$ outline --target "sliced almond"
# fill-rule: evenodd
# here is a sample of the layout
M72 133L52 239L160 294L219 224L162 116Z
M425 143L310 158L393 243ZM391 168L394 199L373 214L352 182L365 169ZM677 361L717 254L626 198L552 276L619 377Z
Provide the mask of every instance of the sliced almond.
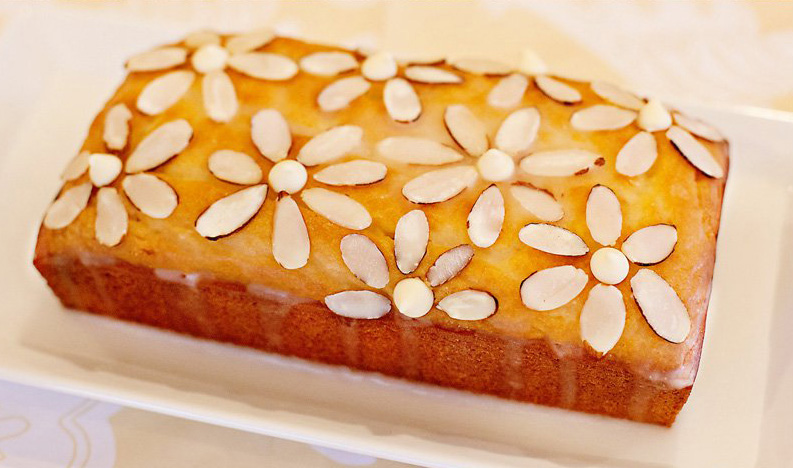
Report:
M92 185L89 181L72 187L62 192L60 196L54 201L47 211L43 222L44 226L49 229L60 229L65 227L72 223L85 208L87 204L92 191Z
M505 75L510 73L511 69L508 65L492 60L488 59L468 57L462 57L460 58L454 58L449 60L449 64L453 67L459 70L475 74L484 75Z
M538 176L563 177L582 174L597 165L602 165L604 161L602 157L598 154L583 150L554 150L534 153L524 158L520 161L520 168L528 174Z
M496 185L492 185L481 193L471 210L467 218L468 234L472 243L478 247L484 248L489 247L495 243L499 236L502 228L505 215L504 200L500 191Z
M269 28L263 28L234 36L228 39L225 46L228 51L233 54L237 54L251 51L257 49L266 45L274 39L275 37L274 33Z
M351 291L353 290L336 293L325 297L325 305L334 313L341 316L356 319L377 319L387 314L391 309L391 303L389 299L383 295L370 291L365 290Z
M214 71L206 74L202 81L202 91L204 107L210 119L219 123L229 122L237 113L239 106L234 86L228 75L222 71Z
M495 146L499 149L515 157L521 156L526 154L536 139L540 125L540 114L536 108L532 107L517 110L511 113L502 123L497 132L495 139Z
M276 203L273 220L272 251L276 262L286 269L298 269L306 265L310 254L310 242L307 228L303 217L297 204L288 194L279 198Z
M309 208L327 219L333 223L346 228L354 230L361 230L370 226L372 221L371 216L364 206L346 195L337 193L323 188L312 188L304 190L300 195L303 201Z
M631 286L635 300L646 320L655 333L664 339L672 343L682 343L688 337L691 326L691 321L686 307L672 287L660 276L652 270L646 269L640 269L631 280Z
M327 112L334 112L348 107L350 103L365 93L370 89L371 85L368 81L358 75L352 77L342 78L331 83L320 92L317 98L317 102L321 110Z
M209 239L216 239L231 234L246 225L258 212L263 204L267 193L267 185L262 184L240 190L218 200L208 207L196 220L195 227L199 234Z
M459 146L469 154L476 157L480 156L487 150L489 146L487 134L484 125L465 105L459 104L447 106L444 115L444 122L447 129L451 136Z
M622 335L624 329L626 317L626 309L622 294L617 287L598 284L591 289L582 309L579 321L582 340L588 344L594 350L601 355L608 353L617 343Z
M534 50L529 48L522 49L519 70L524 73L530 75L545 75L548 71L548 66L538 53Z
M444 298L438 303L437 308L445 312L449 317L459 320L471 321L482 320L494 314L497 309L497 303L494 297L489 293L482 291L469 289L450 294Z
M384 256L372 240L365 236L360 234L349 234L342 238L340 246L343 261L350 271L359 279L369 286L375 288L383 288L389 283L389 274L388 265Z
M446 146L432 139L408 136L402 136L398 137L389 137L382 140L377 144L377 152L384 158L406 164L435 165L443 165L459 161L463 159L462 155L453 149Z
M340 158L361 146L363 135L363 131L361 127L354 125L342 125L330 129L315 136L304 145L299 152L296 159L301 163L309 167L330 162Z
M545 75L539 75L535 77L535 82L540 90L548 97L563 104L572 104L580 102L582 99L581 93L576 89L569 85L563 82Z
M131 112L124 103L120 103L113 106L105 115L103 133L103 140L106 146L110 150L122 150L127 144L129 133L129 122L132 117Z
M384 103L387 110L392 119L396 121L405 123L417 120L421 114L422 109L420 100L412 85L406 80L402 78L392 78L387 81L384 87L383 94Z
M257 79L273 81L282 81L290 79L296 75L298 71L298 66L292 59L283 55L271 53L243 53L232 55L228 60L228 65L236 71L243 74Z
M302 58L299 63L302 70L310 74L321 76L334 76L358 68L358 62L352 54L346 52L334 51L328 52L318 52L310 54Z
M268 182L270 186L276 193L285 192L293 194L303 189L307 181L307 171L304 165L294 160L282 160L275 164L270 170L268 176Z
M427 204L442 202L450 199L475 183L478 176L476 169L470 166L456 166L458 167L445 168L427 172L409 181L403 187L402 194L410 201L414 203Z
M657 158L658 152L655 138L650 132L639 132L626 143L621 149L617 155L615 168L618 173L631 177L641 175L650 169Z
M123 189L130 202L138 209L146 215L158 219L164 219L169 217L175 209L178 203L178 198L176 192L169 184L152 174L136 174L125 177L122 182Z
M366 78L373 81L384 81L393 78L397 72L397 64L394 58L390 53L384 52L377 52L367 57L364 61L361 67L361 73Z
M280 112L274 109L263 109L256 113L251 120L251 133L252 139L257 148L263 156L273 162L281 161L287 157L292 144L291 134L289 126L286 120Z
M206 44L195 51L191 57L191 63L194 69L200 73L207 73L221 71L226 67L228 59L230 55L226 49L216 44Z
M689 133L681 128L673 125L666 133L666 136L679 152L696 168L704 174L713 178L722 178L724 175L724 170L705 146L698 141Z
M674 116L675 123L680 127L697 136L714 142L720 142L724 141L724 136L715 128L701 121L676 112Z
M671 115L664 105L657 99L652 98L639 110L637 121L638 126L644 130L650 132L665 130L672 124L672 119Z
M558 221L563 218L564 212L562 205L554 198L552 194L546 191L524 183L516 183L509 188L512 195L524 209L543 221L552 222Z
M490 90L487 99L488 104L493 107L505 109L512 108L518 106L522 100L529 83L528 78L521 74L514 73L502 79Z
M314 174L313 177L316 181L329 185L336 186L354 186L372 184L380 181L384 179L388 170L384 164L377 162L365 160L354 160L346 162L328 166Z
M218 45L220 44L221 40L219 35L209 30L200 30L189 34L185 37L184 42L186 46L192 49L197 49L205 45L213 44Z
M586 223L593 239L600 244L605 246L609 246L613 245L621 235L622 225L622 215L620 202L613 191L609 188L602 185L596 185L591 190L588 197L586 207Z
M143 89L139 95L136 104L138 110L147 115L156 115L161 113L168 109L181 99L191 86L195 77L195 72L180 70L166 74L155 79L148 83Z
M395 229L394 238L394 248L396 263L398 268L402 273L407 274L412 273L416 269L426 253L429 237L429 226L427 218L423 211L419 210L412 210L401 217L398 221Z
M569 265L565 265L541 270L534 272L521 283L520 292L522 301L529 309L540 311L549 311L563 306L577 297L585 287L589 278L585 271Z
M632 93L625 90L613 84L601 81L596 81L591 83L591 89L601 98L621 107L638 111L643 107L644 101Z
M544 252L556 255L567 256L581 256L585 255L590 251L586 244L579 236L568 230L554 225L539 223L530 223L522 228L519 232L519 239L525 244L531 247Z
M97 208L95 222L95 237L100 244L111 247L120 243L128 228L128 216L122 200L115 188L109 187L102 187L97 194Z
M65 181L70 181L75 180L83 175L88 170L89 164L89 157L91 153L88 151L82 151L72 159L64 170L61 175L61 179Z
M130 173L139 172L155 168L166 162L185 149L192 138L192 128L186 119L177 119L164 124L153 131L141 141L126 161L125 172Z
M446 251L439 256L427 272L427 280L432 287L440 286L457 276L470 262L474 255L474 249L469 245L463 244Z
M515 170L515 161L510 155L498 149L492 148L485 152L477 161L476 165L482 178L486 180L495 182L508 180L513 177Z
M459 75L441 68L433 66L418 65L416 66L410 66L405 69L404 74L407 79L414 82L430 84L455 84L460 83L464 80Z
M237 184L246 185L251 185L260 183L262 179L262 173L261 169L255 161L248 155L241 152L230 150L218 150L211 154L208 160L208 167L211 173L221 180Z
M127 61L126 66L127 70L131 72L156 71L172 68L185 63L187 56L187 50L180 47L163 47L138 54L132 57Z
M110 184L117 178L121 171L122 167L122 161L116 156L111 154L95 153L90 155L88 160L89 164L89 177L95 187L101 187Z
M393 293L393 298L394 304L399 312L404 315L413 318L418 318L427 314L432 308L434 301L434 295L431 289L419 278L405 278L398 282L395 287Z
M590 269L594 277L602 283L612 285L621 283L627 276L629 272L629 263L623 252L611 247L603 247L594 252L590 258Z
M659 263L666 259L673 251L678 240L677 231L674 226L665 224L657 224L640 229L631 234L623 243L622 250L629 260L639 265L645 266Z
M635 120L637 115L635 111L620 108L614 106L598 104L578 111L573 114L570 121L573 128L580 131L593 131L614 130L619 129L631 124Z

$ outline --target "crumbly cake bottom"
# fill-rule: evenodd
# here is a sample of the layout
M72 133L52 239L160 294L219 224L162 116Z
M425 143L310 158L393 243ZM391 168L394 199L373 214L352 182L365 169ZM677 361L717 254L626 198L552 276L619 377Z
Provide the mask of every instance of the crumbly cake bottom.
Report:
M392 313L378 320L354 320L331 313L321 302L301 299L267 288L215 280L206 275L185 275L178 272L152 269L118 261L86 261L71 255L36 259L36 266L65 306L81 310L191 335L321 362L510 399L662 425L670 426L690 394L691 386L674 389L639 374L609 355L599 360L586 353L564 353L544 339L516 340L481 332L437 326Z

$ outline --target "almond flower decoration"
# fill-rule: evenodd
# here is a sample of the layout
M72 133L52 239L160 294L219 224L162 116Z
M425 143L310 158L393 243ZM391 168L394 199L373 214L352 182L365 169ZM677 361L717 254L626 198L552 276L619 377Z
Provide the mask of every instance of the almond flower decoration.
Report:
M252 139L261 154L274 164L267 175L269 187L278 195L274 212L272 244L274 259L285 269L299 269L307 263L310 252L309 234L302 214L292 196L299 193L303 201L309 208L337 225L353 230L365 230L372 222L371 216L364 206L346 195L318 187L304 189L308 178L307 168L339 160L362 145L363 130L354 124L334 127L311 138L296 154L295 159L287 159L292 148L292 137L288 123L278 110L264 109L255 114L251 121ZM250 221L258 212L265 201L268 186L262 183L264 177L260 168L254 159L245 153L229 150L219 150L210 155L208 163L210 172L219 179L248 187L233 193L213 203L198 218L195 225L197 231L206 238L216 239L233 233ZM358 159L327 166L313 175L313 180L329 186L352 186L376 183L384 179L387 171L386 165L376 162Z
M677 242L677 229L668 224L656 224L639 229L624 240L620 250L613 247L620 238L622 229L622 214L619 200L611 189L598 184L590 191L586 207L586 221L592 238L603 247L595 251L590 258L590 272L599 283L591 289L581 312L580 325L582 339L603 356L614 347L621 337L625 322L626 310L621 291L614 286L625 280L629 271L629 261L641 266L655 265L665 260L672 253ZM682 343L690 332L690 318L685 306L671 286L653 270L642 268L630 280L633 295L646 320L655 333L669 342ZM589 279L586 271L569 265L538 270L524 280L520 289L522 301L528 308L539 311L549 311L567 304L582 292ZM528 246L547 253L563 256L584 256L590 249L579 236L568 230L551 224L531 223L520 230L519 239Z

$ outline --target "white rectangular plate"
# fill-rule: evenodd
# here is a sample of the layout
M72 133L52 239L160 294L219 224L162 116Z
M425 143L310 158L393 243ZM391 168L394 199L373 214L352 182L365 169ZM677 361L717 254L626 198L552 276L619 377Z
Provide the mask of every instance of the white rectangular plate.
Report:
M698 112L722 129L732 141L732 166L725 201L717 267L700 374L691 397L673 428L668 429L501 400L316 365L63 310L30 263L40 217L59 186L58 173L77 149L94 114L122 77L121 63L131 52L176 36L180 31L134 25L123 21L60 13L19 18L7 26L0 44L0 105L15 112L0 119L0 223L2 227L0 277L0 377L216 424L428 466L484 467L489 466L612 466L747 467L762 459L764 467L793 460L789 441L793 435L793 370L789 364L793 346L784 334L793 328L791 291L783 286L793 284L793 213L791 209L793 170L793 122L777 118L703 109Z

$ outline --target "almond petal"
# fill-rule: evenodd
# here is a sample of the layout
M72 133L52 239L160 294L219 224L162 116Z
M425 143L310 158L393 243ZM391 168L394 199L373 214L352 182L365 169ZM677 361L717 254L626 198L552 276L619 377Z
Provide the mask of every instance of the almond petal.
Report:
M427 279L432 287L440 286L457 276L470 262L474 255L474 250L470 245L462 244L449 250L440 255L429 269L427 273Z
M591 289L580 314L580 331L582 339L597 352L603 355L607 353L616 345L623 333L626 317L626 309L622 294L617 287L598 284Z
M499 236L502 228L505 215L504 200L500 191L496 185L492 185L484 190L475 203L471 210L467 219L469 237L472 243L478 247L484 248L489 247L495 243Z
M60 229L65 227L72 223L85 208L87 204L92 191L92 183L86 182L79 185L71 187L63 192L52 204L47 211L43 223L46 228L51 229Z
M535 140L540 126L540 115L536 108L531 107L517 110L511 113L502 123L495 137L495 144L497 148L515 157L526 154Z
M487 100L488 104L493 107L505 109L518 106L522 100L529 83L528 78L521 74L513 74L501 79L491 90L488 95Z
M658 155L655 137L651 133L645 132L639 132L626 143L621 149L617 155L615 168L618 173L631 177L641 175L650 169L654 163Z
M722 142L725 138L717 129L699 120L692 118L680 113L674 113L674 120L678 126L699 137L715 142Z
M392 119L396 121L405 123L417 120L421 114L421 103L418 96L410 83L402 78L392 78L387 81L384 87L383 94L384 103L387 110Z
M531 247L544 252L556 255L567 256L584 256L590 251L586 244L579 236L568 230L554 225L538 223L532 223L523 227L519 232L519 239L525 244Z
M218 150L211 154L208 160L208 167L211 173L221 180L237 184L246 185L251 185L260 183L262 179L262 171L256 162L248 155L244 153L230 150Z
M190 71L179 70L167 74L157 78L148 83L143 89L139 95L136 104L137 108L143 113L147 115L156 115L163 112L172 106L181 99L191 86L196 74Z
M127 70L131 72L156 71L172 68L185 63L187 56L187 50L180 47L163 47L138 54L130 58L126 64Z
M393 298L394 304L399 312L407 317L418 318L427 314L432 308L434 301L434 295L431 289L419 278L407 278L398 282L395 287L393 293Z
M234 86L228 75L222 71L214 71L206 74L202 81L202 91L204 106L209 118L214 121L222 123L228 122L236 115L239 106Z
M177 206L178 200L177 194L171 186L154 175L144 173L132 175L125 177L122 183L123 190L130 201L133 205L146 215L158 219L164 219L170 216Z
M447 106L444 115L444 123L450 135L459 146L469 154L476 157L480 156L487 150L489 146L487 134L484 125L465 105L459 104Z
M98 242L103 245L112 247L120 243L128 228L128 216L122 200L115 188L109 187L100 188L97 194L97 209L95 223L95 236Z
M658 274L648 269L640 269L631 280L631 286L635 300L646 320L655 333L665 340L674 343L682 343L688 336L691 326L691 321L686 307L672 287Z
M197 49L205 45L214 44L219 45L221 41L220 36L213 32L208 30L200 30L189 34L185 37L184 42L187 47L193 49Z
M340 246L343 261L350 271L359 279L369 286L375 288L383 288L389 283L389 272L385 257L372 240L362 234L349 234L342 238Z
M427 172L407 182L403 187L402 194L410 201L414 203L427 204L442 202L450 199L475 183L478 176L476 169L470 166L459 166L457 167L445 168Z
M656 264L661 262L667 258L673 251L678 240L677 231L674 226L663 224L657 224L640 229L633 233L623 242L622 251L630 261L643 266Z
M635 120L637 115L635 111L619 108L614 106L598 104L578 111L573 114L570 121L573 128L580 131L590 131L613 130L619 129L631 124Z
M718 179L724 177L724 170L719 164L707 148L698 141L689 133L681 128L673 125L666 133L666 136L679 152L697 169L707 176Z
M319 94L317 98L317 102L321 110L327 112L334 112L348 107L351 102L366 93L370 89L371 84L363 78L359 76L342 78L329 84Z
M599 81L591 82L591 89L600 97L618 106L637 111L641 109L644 105L644 101L635 95L621 88L610 83Z
M586 172L594 166L602 163L603 158L598 154L583 150L554 150L534 153L522 159L520 163L520 168L525 172L531 175L539 176L562 177L577 175Z
M540 90L547 96L552 99L564 104L572 104L580 102L582 97L579 91L571 86L558 80L545 75L540 75L535 77L535 82Z
M469 289L450 294L444 298L438 303L437 308L443 311L452 318L459 320L473 321L478 320L482 320L494 314L497 309L497 303L494 297L489 293L482 291Z
M622 216L620 202L614 193L610 188L600 185L596 185L591 190L588 197L586 207L586 222L593 239L600 244L606 246L614 245L621 234L622 224Z
M228 61L228 65L233 69L238 72L256 79L275 81L282 81L290 79L296 75L298 71L298 65L290 58L279 54L267 53L243 53L231 56Z
M114 155L101 153L95 153L90 155L88 160L89 164L89 177L95 187L101 187L110 184L117 178L121 171L122 167L122 163L120 159Z
M361 72L364 77L372 81L384 81L394 77L398 70L396 62L392 55L386 52L378 52L367 57L364 61L361 67Z
M377 319L387 314L391 309L391 304L388 298L375 292L363 290L357 291L345 291L330 295L325 297L325 304L331 311L338 315L355 319Z
M291 196L287 195L277 199L273 221L272 253L275 259L281 266L287 269L298 269L306 265L310 254L310 242L306 224L297 204Z
M650 132L664 130L670 127L672 123L672 116L662 103L656 99L650 99L640 110L638 115L637 122L638 126L644 130Z
M522 301L529 309L540 311L549 311L563 306L577 297L588 283L588 275L582 270L569 265L565 265L536 271L529 276L521 283L520 291Z
M519 203L523 208L541 220L551 222L558 221L563 217L564 213L563 207L549 192L524 184L513 184L510 188L511 194Z
M459 70L475 74L484 75L505 75L511 72L511 68L510 67L502 63L493 60L477 58L462 57L449 60L449 64L453 67Z
M367 160L355 160L328 166L314 174L313 178L319 182L329 185L338 186L352 186L372 184L380 181L384 179L386 175L387 169L385 165L381 163Z
M82 151L71 160L61 175L61 179L65 181L72 181L82 176L88 169L90 152L86 151Z
M464 80L458 75L449 71L433 66L417 65L419 66L410 66L405 69L404 74L407 79L414 82L430 84L455 84L460 83Z
M433 140L425 138L406 136L390 137L381 140L377 145L377 152L384 158L406 164L435 165L442 165L459 161L463 159L463 156L455 150Z
M352 54L346 52L334 51L330 52L318 52L310 54L302 58L299 63L302 70L313 75L324 76L333 76L358 68L358 62Z
M255 114L251 121L251 135L254 143L262 155L273 162L278 162L286 158L292 145L291 135L289 125L283 116L279 111L272 109L263 109Z
M105 116L104 122L103 137L106 147L110 150L122 150L127 144L129 133L129 122L132 117L131 111L123 104L117 104L110 109Z
M203 236L210 239L214 239L231 234L244 226L256 215L264 202L267 191L267 186L262 184L240 190L218 200L208 207L197 219L195 225L196 230Z
M333 161L349 153L362 145L363 131L361 127L354 125L342 125L330 129L315 136L302 147L296 158L299 162L309 167Z
M323 188L312 188L304 190L300 195L303 201L309 208L327 219L333 223L346 228L354 230L361 230L370 226L372 221L371 216L363 205L346 195L337 193Z
M266 45L273 40L275 36L271 29L265 28L252 31L229 38L225 46L228 51L233 54L237 54L251 51L257 49Z
M394 240L394 249L396 261L398 268L402 273L407 274L412 273L416 269L426 253L429 237L429 226L427 218L423 211L419 210L412 210L401 217L398 221L395 229Z
M153 131L141 141L126 161L125 172L130 173L139 172L155 168L171 159L186 148L192 137L192 127L185 119L177 119L164 124Z

